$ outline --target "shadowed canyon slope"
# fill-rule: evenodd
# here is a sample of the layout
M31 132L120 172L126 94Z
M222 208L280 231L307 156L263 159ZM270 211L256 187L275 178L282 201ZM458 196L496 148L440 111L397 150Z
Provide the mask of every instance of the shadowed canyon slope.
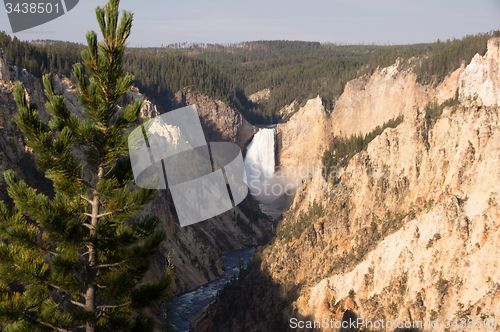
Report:
M275 240L259 253L253 268L221 296L197 327L199 331L221 331L240 330L253 331L288 330L290 318L306 321L342 320L346 312L371 321L390 320L396 326L396 321L426 321L438 318L441 323L436 331L445 331L444 318L491 318L500 316L500 275L498 255L500 248L500 125L499 121L500 69L500 38L491 38L486 56L476 55L470 64L465 64L436 86L419 85L412 71L399 69L397 65L377 70L373 75L350 81L331 113L325 111L321 98L312 99L285 123L277 126L280 164L286 169L302 167L310 172L300 178L300 188L292 206L278 226ZM332 140L354 134L365 134L402 114L404 121L395 128L388 128L368 144L367 148L354 156L347 165L325 179L320 170L323 154ZM234 300L237 292L244 292L244 305ZM439 109L439 116L431 116L432 109ZM323 328L325 332L337 328Z

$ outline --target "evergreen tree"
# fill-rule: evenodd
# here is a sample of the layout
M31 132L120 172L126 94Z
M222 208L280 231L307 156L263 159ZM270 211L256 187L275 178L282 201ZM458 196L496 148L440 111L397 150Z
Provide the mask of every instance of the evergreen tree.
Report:
M49 75L44 76L43 81L48 101L45 108L52 117L47 126L39 120L35 105L29 105L22 84L18 82L14 92L20 115L15 120L25 137L27 145L35 152L37 167L46 171L46 176L53 181L55 195L51 198L39 193L9 171L4 175L14 207L11 211L0 201L0 281L0 321L11 331L153 331L155 320L140 311L167 296L172 274L166 273L156 282L143 283L142 279L149 267L151 259L158 251L165 233L157 229L158 221L156 217L130 219L148 202L154 198L154 190L132 189L130 163L126 157L128 153L128 132L137 118L142 105L140 99L123 109L117 107L119 100L129 89L134 80L132 75L122 75L122 59L132 24L132 14L124 11L118 21L118 0L111 0L104 8L96 7L96 15L104 40L98 43L95 31L87 32L88 49L82 53L88 79L81 64L74 65L73 73L78 85L78 97L85 110L85 119L79 119L67 110L63 97L55 92Z

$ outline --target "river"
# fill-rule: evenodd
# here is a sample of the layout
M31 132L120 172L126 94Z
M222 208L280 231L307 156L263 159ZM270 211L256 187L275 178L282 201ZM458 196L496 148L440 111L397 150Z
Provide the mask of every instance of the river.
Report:
M192 331L188 318L201 310L205 306L211 303L215 298L218 292L223 289L226 284L234 275L238 276L240 267L246 266L250 259L255 247L252 247L231 252L222 256L225 268L225 273L221 278L206 285L200 287L192 291L177 296L172 300L171 304L174 309L172 322L177 332L187 332Z

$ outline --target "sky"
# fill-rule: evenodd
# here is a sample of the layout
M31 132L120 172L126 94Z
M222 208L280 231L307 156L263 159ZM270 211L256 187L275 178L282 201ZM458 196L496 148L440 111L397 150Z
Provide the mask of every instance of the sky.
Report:
M178 43L233 43L258 40L295 40L329 42L343 44L376 44L385 45L423 43L462 37L471 34L500 29L500 0L300 0L200 0L166 1L152 0L144 1L122 0L119 8L134 12L134 22L129 42L131 47L152 47ZM98 31L94 8L104 4L106 0L81 0L76 7L64 15L50 22L15 34L21 40L50 39L85 43L85 32L91 29ZM0 30L14 36L5 10L0 8Z

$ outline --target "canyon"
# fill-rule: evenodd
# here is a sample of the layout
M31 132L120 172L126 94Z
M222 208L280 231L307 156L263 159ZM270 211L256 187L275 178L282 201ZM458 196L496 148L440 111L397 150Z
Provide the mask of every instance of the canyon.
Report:
M391 321L392 329L386 326L382 330L393 331L399 321L407 322L437 320L441 323L433 331L461 331L460 325L445 326L445 319L493 320L500 315L500 279L498 255L500 236L498 196L500 188L500 129L499 124L500 38L491 38L485 56L477 55L438 84L420 85L412 71L396 64L349 82L331 112L326 111L321 96L310 100L286 122L277 126L279 167L291 176L298 167L309 171L296 177L299 187L292 206L282 216L274 240L256 254L254 265L209 308L197 327L197 331L288 331L335 331L336 327L291 326L290 321L341 321L360 318L370 321ZM405 118L396 128L388 128L368 144L367 148L350 159L347 166L328 171L326 178L322 165L322 156L332 140L357 134L364 135L398 115ZM439 116L432 116L433 109L439 109ZM237 293L242 298L238 301L234 299ZM363 330L371 329L366 326L357 326ZM485 330L476 326L470 330Z
M224 272L222 254L245 247L262 245L250 266L196 320L198 331L291 331L291 321L342 321L359 318L374 321L421 321L470 318L482 320L500 318L500 277L498 255L500 244L499 200L500 186L500 38L491 38L486 55L477 55L437 84L421 85L414 72L399 60L395 64L348 82L330 112L325 107L325 102L319 95L300 107L295 101L282 111L290 118L273 129L254 127L225 103L194 92L187 88L177 92L172 103L174 108L196 103L207 141L229 141L237 144L269 174L274 168L285 176L280 185L292 183L296 192L291 206L284 211L279 221L272 220L260 211L258 202L250 196L239 206L219 216L188 227L180 227L169 192L164 190L141 212L142 216L157 215L168 235L147 276L150 280L163 273L167 264L173 264L176 276L174 294L186 292L221 277ZM23 81L31 103L38 104L41 120L48 121L43 105L46 101L40 80L7 62L0 52L0 173L12 168L31 186L48 195L53 195L50 182L33 166L33 158L13 120L18 111L12 95L13 83ZM323 157L333 141L353 135L365 135L398 116L404 120L394 128L388 128L372 140L364 150L353 156L345 167L324 169ZM75 85L65 77L54 77L55 89L63 94L68 107L75 115L82 116L83 111L74 94ZM128 97L144 99L142 118L150 118L166 112L134 87ZM0 199L9 202L3 177L0 181ZM256 101L268 98L272 90L264 90L251 98ZM259 151L246 150L253 138ZM446 325L440 324L434 331L445 331ZM315 330L334 331L334 326ZM293 330L306 331L315 329L304 327ZM463 330L452 326L449 331Z

